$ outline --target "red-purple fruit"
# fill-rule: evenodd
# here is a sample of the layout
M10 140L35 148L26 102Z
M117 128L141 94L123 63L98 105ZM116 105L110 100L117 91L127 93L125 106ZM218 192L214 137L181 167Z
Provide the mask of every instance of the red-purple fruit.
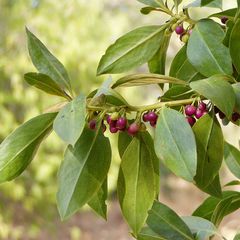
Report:
M236 112L235 111L232 115L232 118L231 118L233 122L235 122L239 120L240 118L240 114Z
M227 20L228 22L228 17L224 16L222 17L221 18L221 22L224 24L226 24Z
M93 130L97 129L96 128L96 120L92 119L94 120L90 120L90 122L88 124L89 128Z
M196 112L196 107L192 105L187 105L185 108L185 113L187 116L191 116L195 114Z
M114 126L110 126L110 132L113 133L117 133L118 132L118 128L117 128Z
M154 112L152 111L148 113L147 118L149 122L156 122L158 118L158 115Z
M127 123L127 119L125 117L121 117L117 120L116 124L116 128L119 128L117 129L122 130L126 128Z
M128 134L133 136L134 135L138 132L140 127L139 128L139 123L138 125L135 121L134 123L130 124L127 131L128 131Z
M177 26L175 30L176 34L180 35L184 33L185 30L184 29L182 25L178 25L180 26Z
M186 119L190 125L191 126L193 126L195 124L196 120L194 117L188 116L187 115Z
M202 117L203 115L207 114L207 111L203 110L205 111L203 111L198 108L197 109L195 115L196 118L198 119Z
M206 110L207 106L204 102L199 102L198 107L199 110L204 111Z

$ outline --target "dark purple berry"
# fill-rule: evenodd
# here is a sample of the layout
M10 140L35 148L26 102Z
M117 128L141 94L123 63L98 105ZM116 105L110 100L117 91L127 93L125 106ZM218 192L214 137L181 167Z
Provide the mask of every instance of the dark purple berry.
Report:
M109 126L112 127L116 127L117 120L111 120Z
M198 105L198 109L202 111L205 111L207 107L207 106L204 102L200 102Z
M189 116L191 116L195 114L196 112L196 107L192 105L187 105L185 108L185 114Z
M149 121L148 117L148 113L144 113L142 118L144 122L148 122Z
M156 122L158 118L158 115L154 112L152 111L148 113L147 118L149 122Z
M155 128L156 127L156 123L158 122L155 121L150 121L150 125Z
M92 121L91 119L88 125L90 129L95 130L96 126L96 120L93 119Z
M194 117L188 116L187 115L186 119L190 125L191 126L193 126L195 124L196 120Z
M135 123L133 123L129 126L127 132L128 130L128 134L133 136L134 135L139 131L139 125L138 124L134 122Z
M117 120L116 124L116 128L119 128L117 129L122 130L126 128L127 123L127 119L125 117L121 117Z
M215 106L214 105L214 110L215 114L219 113L221 111Z
M233 122L235 122L239 120L240 118L240 114L236 112L235 111L232 115L232 118L231 118Z
M227 20L228 22L228 17L224 16L222 17L221 18L221 22L224 24L226 24Z
M184 33L185 30L184 29L182 25L178 26L177 26L175 30L176 34L180 35Z
M110 126L110 132L113 133L117 133L118 132L118 128L114 127L115 126Z
M224 113L220 111L219 112L219 117L220 119L224 119L226 117Z
M205 114L207 114L205 112L207 111L203 111L198 108L197 109L195 113L195 117L198 119L200 118Z

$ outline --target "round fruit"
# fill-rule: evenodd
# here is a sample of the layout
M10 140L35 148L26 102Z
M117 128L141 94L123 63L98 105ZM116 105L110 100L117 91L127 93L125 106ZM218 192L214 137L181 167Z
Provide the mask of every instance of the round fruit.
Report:
M204 102L200 102L198 105L198 109L202 111L205 111L207 107L205 103Z
M133 123L129 126L127 132L128 130L128 134L133 136L134 135L139 131L139 125L138 124L134 122L135 123Z
M114 127L115 126L110 126L110 132L113 133L117 133L118 132L118 128Z
M96 126L96 120L93 119L92 121L91 119L88 125L90 129L95 130Z
M117 120L116 124L116 128L119 128L117 129L122 130L126 128L127 123L127 119L125 117L121 117Z
M240 118L240 114L236 112L235 111L232 115L232 118L231 118L233 122L235 122L239 120Z
M196 118L198 119L202 117L202 116L206 114L206 111L203 111L198 108L197 109L195 115Z
M176 34L180 35L184 33L185 30L184 29L182 25L178 26L175 28L175 30Z
M224 16L222 17L221 18L221 22L224 24L226 24L227 20L228 22L228 17Z
M187 105L185 108L185 114L189 116L191 116L195 114L196 112L196 107L192 105Z
M142 117L142 118L144 122L148 122L149 121L148 116L148 112L146 113L144 113Z
M150 125L155 128L156 126L156 121L150 121Z
M194 117L188 116L187 115L186 119L190 125L191 126L193 126L195 124L196 120Z
M187 43L189 39L189 35L187 34L183 34L185 35L181 35L180 39L183 43Z
M147 118L149 122L156 122L158 117L158 115L154 112L152 111L148 113Z

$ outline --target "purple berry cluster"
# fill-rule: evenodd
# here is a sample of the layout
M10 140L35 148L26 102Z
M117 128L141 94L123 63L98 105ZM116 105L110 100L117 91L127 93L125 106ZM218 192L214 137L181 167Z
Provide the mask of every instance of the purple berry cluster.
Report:
M203 116L208 113L207 105L203 102L199 102L198 106L196 107L193 105L186 105L185 107L185 111L186 119L191 126L195 125L196 119L200 119Z
M109 127L109 131L114 134L115 133L116 133L119 131L127 131L129 135L133 136L140 130L140 126L142 126L136 122L129 124L127 118L123 116L117 117L117 118L113 115L115 115L114 113L111 115L106 115L105 117L106 123L107 123ZM90 129L95 130L96 128L96 121L97 120L93 119L89 121L88 125ZM107 127L103 120L102 124L102 128L103 132L105 132L107 128Z
M219 118L223 120L224 119L226 118L226 115L215 106L214 105L214 110L215 114L218 114ZM234 122L238 122L236 121L240 120L240 114L237 112L233 112L231 117L231 121Z
M149 122L152 127L155 127L157 122L158 116L154 111L151 111L144 113L142 118L144 122Z
M180 40L185 43L187 43L190 35L191 35L192 31L192 29L186 30L184 29L183 25L176 25L178 26L173 26L175 29L175 33L178 35L180 35Z

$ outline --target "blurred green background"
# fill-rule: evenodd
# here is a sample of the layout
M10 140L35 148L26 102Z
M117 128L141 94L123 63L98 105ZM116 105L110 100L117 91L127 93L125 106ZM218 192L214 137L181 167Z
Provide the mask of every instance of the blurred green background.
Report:
M1 113L0 124L0 137L1 141L13 130L19 125L30 118L41 113L47 108L61 100L56 97L49 96L27 85L22 78L25 72L35 71L28 55L26 43L25 26L37 35L54 54L65 66L69 73L76 93L82 92L86 94L100 85L105 77L95 77L98 62L107 47L118 37L137 26L148 24L162 24L167 17L155 13L149 16L142 16L139 11L141 4L134 0L16 0L0 0L0 109ZM0 185L0 239L14 240L19 239L66 239L74 240L79 239L86 240L97 239L101 240L112 239L122 240L129 239L127 229L122 221L117 207L116 213L111 213L109 225L89 214L85 208L85 213L78 214L70 220L64 223L60 222L55 203L57 171L63 156L63 150L65 146L53 133L40 148L39 152L28 169L14 181ZM160 94L157 88L151 87L142 89L132 89L127 90L121 93L135 104L151 102ZM109 178L110 188L113 193L116 183L119 159L116 148L114 148L114 157ZM168 63L181 45L180 41L176 38L171 41L170 46ZM228 5L235 4L235 1L228 1ZM116 139L112 138L112 143L116 146ZM97 235L90 235L91 230ZM113 228L121 233L115 233ZM143 66L139 71L145 70ZM227 137L231 139L229 132ZM101 235L102 230L106 232ZM93 238L99 234L98 238Z

